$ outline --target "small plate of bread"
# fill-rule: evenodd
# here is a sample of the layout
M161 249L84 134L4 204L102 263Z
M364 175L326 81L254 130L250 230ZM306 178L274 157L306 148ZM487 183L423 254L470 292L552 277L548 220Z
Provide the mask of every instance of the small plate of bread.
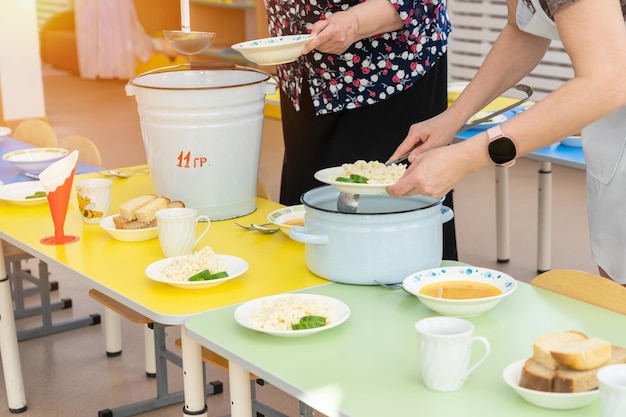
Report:
M155 213L161 209L177 207L186 207L181 201L172 201L166 197L158 196L154 194L147 194L132 199L125 202L119 206L119 214L106 217L100 221L100 226L112 237L117 240L128 242L138 242L153 239L158 237L158 232Z
M574 409L587 406L596 401L599 395L596 373L603 366L616 363L626 363L626 349L595 337L588 337L584 334L576 331L567 331L559 333L550 333L542 336L533 342L533 356L513 362L503 370L503 380L525 400L540 407L554 409Z

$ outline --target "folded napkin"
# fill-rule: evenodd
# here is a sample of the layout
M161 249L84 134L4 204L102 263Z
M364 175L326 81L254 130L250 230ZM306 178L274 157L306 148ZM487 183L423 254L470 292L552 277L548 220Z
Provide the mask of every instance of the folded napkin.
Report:
M62 159L50 165L39 174L39 179L44 189L48 193L54 192L66 183L68 179L73 179L74 173L78 159L78 151L74 150L68 155Z

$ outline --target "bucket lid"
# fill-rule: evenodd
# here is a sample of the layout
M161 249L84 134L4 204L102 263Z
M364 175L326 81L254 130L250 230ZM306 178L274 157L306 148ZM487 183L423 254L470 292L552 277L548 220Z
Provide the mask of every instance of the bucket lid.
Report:
M228 64L220 64L196 62L198 63L187 63L155 69L138 75L131 79L125 86L127 96L135 95L135 88L142 88L160 90L210 90L251 85L268 81L272 75L256 69Z

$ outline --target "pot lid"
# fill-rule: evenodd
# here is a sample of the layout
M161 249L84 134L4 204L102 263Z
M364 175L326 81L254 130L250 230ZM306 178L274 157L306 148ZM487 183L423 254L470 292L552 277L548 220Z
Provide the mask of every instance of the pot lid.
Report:
M340 191L336 188L332 186L322 186L308 191L301 196L301 202L306 207L326 212L344 215L382 215L402 213L428 209L443 204L445 197L439 199L427 197L419 195L404 197L392 197L386 194L372 194L360 195L358 210L356 213L349 213L338 211L337 206L337 201Z

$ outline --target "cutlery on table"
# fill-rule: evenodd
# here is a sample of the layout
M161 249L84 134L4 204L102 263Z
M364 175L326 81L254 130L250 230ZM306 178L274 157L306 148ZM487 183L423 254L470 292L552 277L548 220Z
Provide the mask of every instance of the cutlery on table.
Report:
M111 177L113 176L121 178L128 178L133 175L139 173L148 173L148 167L143 167L141 168L133 169L129 169L111 170L99 172L100 175L107 177Z
M254 231L254 230L258 231L262 233L271 234L275 233L281 229L278 228L272 228L266 227L273 225L273 223L255 224L251 224L248 226L242 225L238 223L235 222L236 225L246 230L250 231Z
M402 283L393 283L387 284L389 283L383 283L375 280L376 283L386 288L393 290L399 289L404 287L403 286Z

